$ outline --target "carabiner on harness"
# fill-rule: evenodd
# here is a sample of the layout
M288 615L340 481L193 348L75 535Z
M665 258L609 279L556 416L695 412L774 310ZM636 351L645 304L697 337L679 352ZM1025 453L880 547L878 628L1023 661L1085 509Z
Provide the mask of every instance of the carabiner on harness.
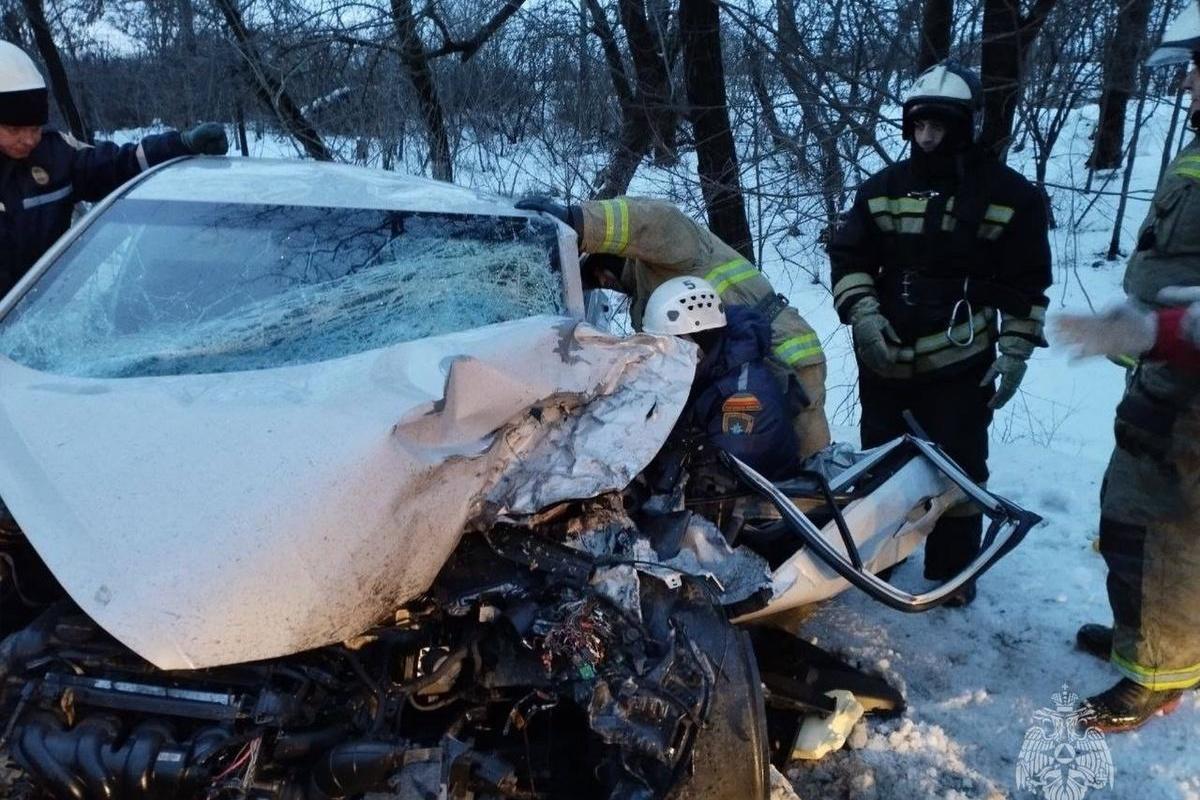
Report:
M963 297L954 304L946 333L947 339L954 345L961 348L972 346L975 337L973 308L968 297L969 277L964 278L963 291ZM959 322L960 309L965 306L966 311L965 320L967 331L965 339L956 338L954 331Z

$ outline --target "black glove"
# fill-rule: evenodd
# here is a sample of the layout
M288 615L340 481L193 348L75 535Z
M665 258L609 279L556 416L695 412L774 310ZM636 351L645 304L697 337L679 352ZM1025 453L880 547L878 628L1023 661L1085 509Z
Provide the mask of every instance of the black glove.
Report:
M518 199L514 204L517 209L525 210L540 211L551 215L575 229L577 233L581 231L582 214L579 208L575 206L567 206L556 202L547 196L539 195L530 195Z
M223 125L216 123L202 123L181 133L181 139L184 146L193 154L214 155L225 155L229 149L229 142Z

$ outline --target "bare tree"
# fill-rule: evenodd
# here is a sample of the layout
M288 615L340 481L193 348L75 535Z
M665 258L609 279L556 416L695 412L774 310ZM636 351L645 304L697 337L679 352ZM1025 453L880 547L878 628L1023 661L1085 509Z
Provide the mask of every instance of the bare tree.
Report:
M53 37L42 0L22 0L38 51L45 66L54 97L65 122L74 136L81 141L88 142L92 141L92 133L79 110L73 95L62 57Z
M919 51L917 62L917 71L922 71L948 58L950 51L954 6L953 0L924 0L921 21Z
M1057 0L1036 0L1026 13L1022 11L1021 0L984 0L982 34L982 79L984 90L984 121L980 139L981 143L1004 159L1010 144L1023 70L1031 46Z
M1100 111L1093 149L1087 165L1095 169L1111 169L1119 166L1122 158L1127 106L1133 90L1139 64L1143 61L1147 31L1152 5L1151 0L1121 0L1117 8L1116 23L1107 45L1104 60L1104 89L1100 101Z
M717 0L685 0L680 9L680 22L690 118L694 134L699 177L705 202L710 229L752 262L754 251L741 188L737 155L728 117L725 76L721 43L719 6Z

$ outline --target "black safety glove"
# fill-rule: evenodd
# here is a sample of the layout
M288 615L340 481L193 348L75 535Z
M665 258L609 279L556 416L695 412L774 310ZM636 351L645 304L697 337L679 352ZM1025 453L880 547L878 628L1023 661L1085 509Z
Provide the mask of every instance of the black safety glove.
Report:
M582 223L582 213L578 206L569 206L561 204L544 195L530 195L518 199L514 204L517 209L525 210L540 211L551 215L573 228L577 233L581 233Z
M229 142L223 125L216 123L202 123L181 133L181 139L183 144L191 153L201 155L225 155L229 149Z

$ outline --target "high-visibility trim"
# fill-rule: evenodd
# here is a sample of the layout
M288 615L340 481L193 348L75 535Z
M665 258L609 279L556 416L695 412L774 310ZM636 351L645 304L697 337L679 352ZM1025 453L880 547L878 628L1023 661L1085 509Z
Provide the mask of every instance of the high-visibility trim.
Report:
M985 211L984 218L985 221L1004 225L1010 222L1016 211L1011 207L994 204L990 204Z
M1121 355L1113 355L1107 356L1107 359L1114 364L1124 369L1132 369L1136 367L1138 363L1138 359L1131 355L1123 354Z
M70 198L73 192L73 185L68 185L57 190L47 193L26 198L23 201L23 208L30 209L62 200Z
M992 241L998 240L1005 230L1003 226L998 224L985 223L980 223L978 234L979 237Z
M1046 318L1047 310L1046 306L1032 305L1030 309L1029 318L1044 323Z
M835 284L833 288L833 293L835 300L849 291L861 288L874 290L875 286L874 278L866 273L856 272L848 275L844 277Z
M875 222L881 231L887 233L894 233L896 229L894 218L884 215L874 217Z
M1159 691L1190 688L1200 683L1200 664L1178 669L1166 670L1144 667L1122 656L1114 649L1110 656L1111 663L1126 677L1135 682L1152 690Z
M924 215L928 205L928 199L924 198L898 197L891 197L882 196L868 199L868 208L873 215L887 214L892 216L905 215Z
M612 200L604 200L599 203L604 215L605 227L605 236L597 251L601 252L620 255L624 253L629 241L629 213L627 201L622 198Z
M1200 166L1195 167L1178 167L1174 169L1173 173L1180 176L1200 180Z
M942 230L945 232L952 232L955 230L957 221L956 218L949 214L944 214L942 221Z
M951 337L959 341L965 341L973 328L977 341L987 332L996 312L989 308L984 308L974 314L971 320L958 324L951 329L949 338L945 331L918 338L912 348L916 356L924 356L951 347L959 347L951 341Z
M1017 334L1022 334L1034 337L1039 337L1043 334L1044 324L1041 320L1014 318L1006 315L1003 319L1000 328L1001 335L1012 333Z
M815 332L811 332L788 338L774 347L773 352L780 361L790 367L805 359L809 359L819 356L823 356L823 352L819 338Z
M714 285L714 290L719 295L731 287L759 274L757 268L752 264L744 259L739 257L726 262L715 267L705 275L705 280Z
M917 217L901 216L896 218L898 232L905 234L921 234L924 230L924 217Z

